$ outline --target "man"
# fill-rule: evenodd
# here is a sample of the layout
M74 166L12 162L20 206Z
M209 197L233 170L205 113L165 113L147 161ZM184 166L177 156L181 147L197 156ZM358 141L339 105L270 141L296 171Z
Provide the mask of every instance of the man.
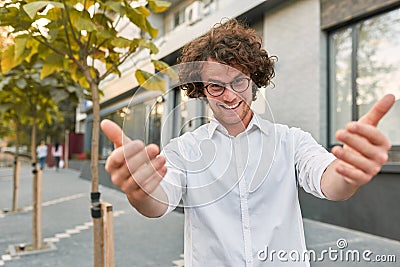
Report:
M155 145L144 146L143 142L122 137L122 130L109 120L102 121L101 128L117 147L107 160L106 169L111 175L112 181L125 192L132 206L145 216L160 217L171 211L182 198L185 208L185 266L250 266L283 265L310 266L307 261L282 261L264 262L257 259L258 252L267 246L271 250L296 251L301 254L306 249L305 245L301 213L297 193L297 186L318 197L333 200L345 200L352 196L360 186L370 181L386 161L391 142L374 127L394 103L394 96L386 95L359 121L350 123L336 134L337 139L344 143L344 147L335 147L330 154L314 141L311 135L298 129L272 123L259 117L250 108L258 87L267 86L274 75L273 65L274 61L262 47L261 40L252 29L247 28L234 20L229 20L183 47L179 74L188 97L205 97L215 117L208 123L171 141L159 156L159 148Z

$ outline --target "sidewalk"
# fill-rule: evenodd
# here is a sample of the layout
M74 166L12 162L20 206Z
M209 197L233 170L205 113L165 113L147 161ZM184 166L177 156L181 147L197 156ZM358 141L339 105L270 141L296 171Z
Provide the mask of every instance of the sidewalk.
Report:
M30 206L32 202L32 177L30 164L23 164L20 177L19 206L23 210L17 213L1 213L6 209L10 210L12 203L12 168L0 168L0 266L61 266L93 266L93 233L90 214L90 182L84 179L79 178L79 172L68 169L64 169L57 172L53 169L45 169L43 175L43 194L42 235L44 241L54 243L57 249L50 252L13 258L7 253L8 246L23 243L28 244L32 242L32 215ZM182 213L174 212L161 219L149 219L142 216L133 210L128 203L124 194L116 190L101 186L102 199L113 205L114 215L115 266L136 266L140 267L153 266L182 266L183 240L183 223L184 217ZM317 260L311 261L311 266L400 266L400 242L306 219L304 220L308 250L315 250ZM396 262L366 262L362 257L362 253L369 249L372 254L367 253L368 258L375 260L375 256L385 256L386 261L393 260L387 256L394 255ZM336 256L343 255L342 259L333 257L323 250L336 250ZM354 251L358 251L361 257L359 262L352 258ZM270 258L265 261L266 266L271 266ZM278 260L276 253L274 261Z
M43 173L42 237L44 241L53 242L57 248L55 251L16 258L11 258L7 251L8 246L21 243L30 244L32 240L32 215L30 206L32 202L32 183L31 166L24 164L20 175L19 204L23 211L16 213L0 213L0 266L61 266L93 266L93 231L90 214L90 182L79 178L79 172L68 169L64 169L57 172L53 169L45 169ZM135 212L130 206L124 194L118 191L104 187L100 187L101 199L113 204L114 219L115 266L179 266L172 262L180 259L183 249L183 214L174 212L162 219L148 219ZM0 168L0 211L12 208L12 168Z

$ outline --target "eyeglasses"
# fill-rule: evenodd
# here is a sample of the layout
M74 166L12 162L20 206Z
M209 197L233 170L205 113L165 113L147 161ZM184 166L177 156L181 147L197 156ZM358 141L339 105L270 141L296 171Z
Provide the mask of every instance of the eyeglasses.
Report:
M227 87L227 84L229 84L231 89L238 93L242 93L243 92L249 87L251 79L246 77L247 78L242 77L244 78L238 78L231 82L227 83L224 82L210 83L205 86L204 87L211 96L217 97L223 94L223 93Z

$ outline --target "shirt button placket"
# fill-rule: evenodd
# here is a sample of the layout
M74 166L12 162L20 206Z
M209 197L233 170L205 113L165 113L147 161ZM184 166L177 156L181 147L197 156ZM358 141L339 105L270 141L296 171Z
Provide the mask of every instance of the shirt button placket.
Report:
M248 195L246 183L244 176L243 178L244 167L242 166L243 158L242 151L241 151L239 138L234 138L234 147L236 160L236 164L237 171L239 178L239 187L241 210L242 228L244 240L244 250L246 261L246 267L253 267L252 248L251 239L250 224L249 220L248 199Z

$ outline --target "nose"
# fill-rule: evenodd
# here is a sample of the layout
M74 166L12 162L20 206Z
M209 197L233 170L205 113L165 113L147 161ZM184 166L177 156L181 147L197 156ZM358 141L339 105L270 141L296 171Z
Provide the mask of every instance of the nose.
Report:
M231 102L237 97L237 93L233 91L230 87L226 87L222 95L222 99L227 102Z

